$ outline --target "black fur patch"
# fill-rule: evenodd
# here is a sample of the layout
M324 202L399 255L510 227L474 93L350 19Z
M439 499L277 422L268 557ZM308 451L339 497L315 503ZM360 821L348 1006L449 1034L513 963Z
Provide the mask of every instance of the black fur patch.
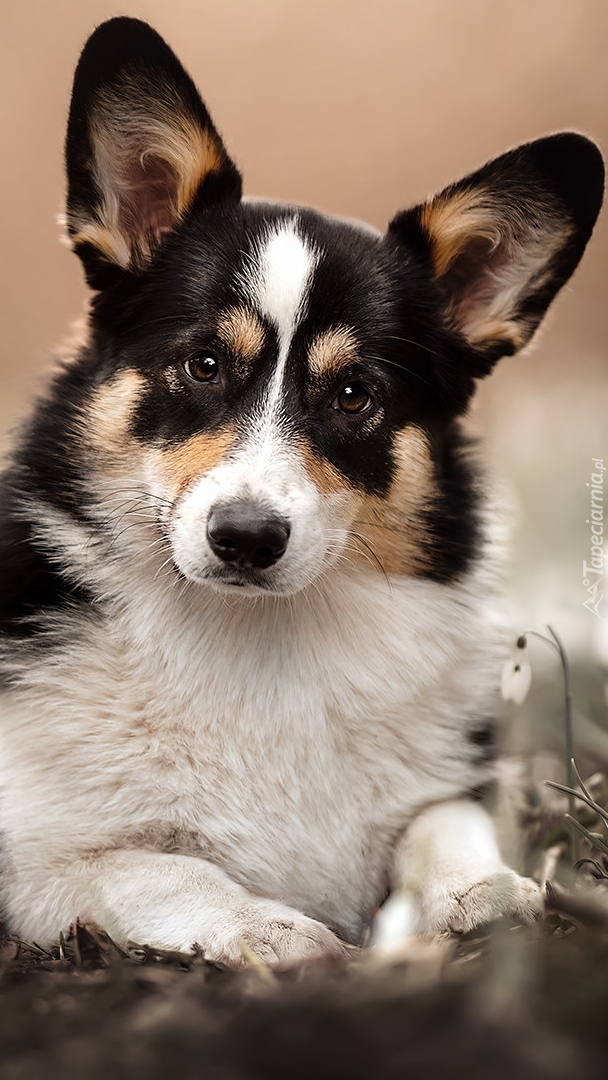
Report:
M16 508L6 482L0 496L0 633L24 642L40 636L42 631L50 645L52 641L50 617L58 613L75 612L89 607L93 599L92 595L70 575L69 570L51 557L44 550L36 539L36 525L22 517L23 511Z
M498 755L496 723L493 719L482 722L471 729L468 734L469 740L474 748L475 758L476 762L480 764L488 764L494 761Z
M495 780L491 780L472 789L468 794L475 802L492 803L496 797L497 783Z
M484 780L469 791L469 796L477 801L490 802L495 798L497 786L497 780L492 777L492 768L499 756L498 735L496 721L492 718L480 720L469 729L466 736L468 742L473 763L480 768L481 773L486 775L490 774L490 778Z

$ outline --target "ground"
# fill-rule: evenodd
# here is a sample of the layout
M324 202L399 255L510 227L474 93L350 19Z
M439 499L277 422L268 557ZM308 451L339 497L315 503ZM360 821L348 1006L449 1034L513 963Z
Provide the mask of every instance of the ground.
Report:
M283 1077L321 1080L420 1077L546 1080L605 1077L608 1069L608 895L602 874L608 865L601 852L588 880L566 875L567 887L556 882L568 855L562 827L554 815L533 811L527 825L550 881L546 914L537 926L522 927L506 921L471 935L422 941L390 960L381 960L368 951L354 951L349 961L316 962L285 970L271 970L259 963L233 973L204 960L135 946L126 953L118 949L99 926L78 924L50 953L6 935L0 939L0 1077L4 1080L49 1080L58 1076L86 1080L162 1080L171 1075L184 1080L271 1080Z

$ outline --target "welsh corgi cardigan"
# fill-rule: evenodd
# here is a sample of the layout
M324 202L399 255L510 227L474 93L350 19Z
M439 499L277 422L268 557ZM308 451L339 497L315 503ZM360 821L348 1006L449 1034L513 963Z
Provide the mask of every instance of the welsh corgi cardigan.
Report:
M390 891L407 898L412 934L471 928L506 912L532 920L541 908L540 890L505 865L478 793L493 779L492 728L504 644L482 482L459 424L476 384L499 358L524 346L581 257L600 207L604 174L598 148L579 134L555 134L510 151L423 204L396 214L385 234L297 206L241 199L241 178L189 76L159 35L139 20L117 17L99 27L87 43L76 71L67 137L67 228L93 292L86 342L60 371L26 427L3 480L0 563L3 904L9 926L21 936L48 944L78 916L94 918L118 939L189 951L196 942L209 958L237 966L249 950L271 963L334 952L360 941Z

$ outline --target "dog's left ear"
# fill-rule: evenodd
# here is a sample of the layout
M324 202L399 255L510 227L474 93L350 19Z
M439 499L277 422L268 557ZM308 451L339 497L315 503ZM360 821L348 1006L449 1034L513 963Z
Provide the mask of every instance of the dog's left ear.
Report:
M162 38L143 21L122 17L106 21L91 35L81 55L75 75L66 142L66 161L68 180L67 223L72 243L83 263L89 284L100 290L125 273L144 269L166 234L196 206L202 208L223 199L240 199L241 177L227 153L192 80Z
M517 352L530 339L553 298L577 266L591 233L602 202L604 171L601 153L591 141L577 134L564 133L530 142L496 159L426 203L397 215L389 227L389 237L426 261L440 291L446 325L466 343L472 376L486 375L499 357Z

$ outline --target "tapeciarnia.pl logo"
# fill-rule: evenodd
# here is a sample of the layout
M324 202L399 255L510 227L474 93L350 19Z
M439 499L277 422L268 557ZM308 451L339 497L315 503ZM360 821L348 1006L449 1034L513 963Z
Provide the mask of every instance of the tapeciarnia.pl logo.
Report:
M591 504L590 517L586 522L591 528L590 539L591 539L590 562L583 560L583 585L589 595L582 605L601 618L600 605L603 597L604 553L604 475L606 468L603 462L603 458L592 459L593 469L590 480L586 486L590 488L590 500Z

